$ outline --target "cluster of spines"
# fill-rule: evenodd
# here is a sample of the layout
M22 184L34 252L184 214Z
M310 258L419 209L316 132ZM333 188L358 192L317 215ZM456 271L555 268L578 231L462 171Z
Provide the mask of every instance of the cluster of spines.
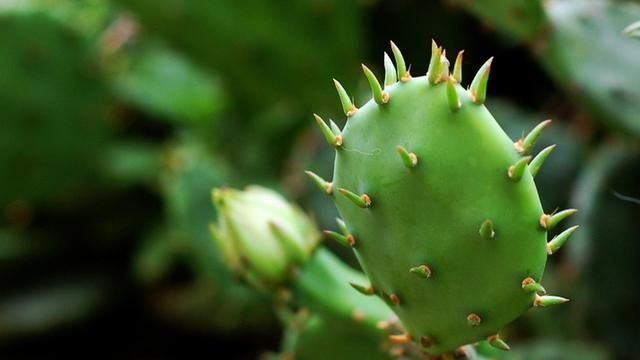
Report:
M462 63L464 51L458 52L452 73L449 72L449 62L446 57L446 51L432 40L432 52L426 77L431 86L446 82L448 104L451 112L456 113L463 105L455 85L462 83ZM514 182L520 182L527 169L534 178L546 159L555 148L555 145L548 146L534 157L530 154L543 131L551 124L551 120L545 120L532 129L527 135L513 143L514 148L522 157L506 169L506 176ZM399 48L391 41L391 47L396 63L395 67L388 54L384 52L384 87L381 86L373 72L363 64L362 69L371 89L373 100L380 106L384 106L392 100L387 88L397 82L403 83L410 81L412 77ZM479 69L466 92L469 99L474 104L481 105L485 102L489 77L493 58L489 58ZM545 290L534 278L526 277L521 284L523 291L536 294L532 306L537 307L544 307L564 303L570 300L562 297L547 295ZM327 142L338 151L341 147L344 139L338 126L331 119L329 126L318 115L313 114ZM577 212L574 208L555 213L543 214L539 220L540 228L545 231L551 231L558 223ZM365 295L378 295L390 306L400 305L399 296L374 289L372 285L350 284L354 289ZM325 231L326 235L344 246L355 247L357 243L353 234L348 231L346 225L341 219L337 219L341 232ZM360 208L370 208L374 202L368 194L358 194L339 187L338 192ZM349 119L358 109L342 85L333 79L345 114ZM579 226L573 226L560 233L547 243L547 254L552 255L565 243ZM408 150L403 145L397 145L396 149L404 166L410 170L418 165L418 155ZM495 239L496 233L492 219L486 219L480 226L478 232L480 237L486 240ZM308 175L319 188L328 195L334 195L333 184L310 171L306 171ZM431 267L425 263L409 268L410 272L424 279L429 279L432 275ZM501 350L509 350L509 346L495 333L487 338L488 343ZM394 343L405 343L413 340L409 333L391 335L390 340ZM467 320L469 326L479 326L483 320L477 313L468 313ZM428 336L421 336L420 343L425 347L433 346L433 340Z

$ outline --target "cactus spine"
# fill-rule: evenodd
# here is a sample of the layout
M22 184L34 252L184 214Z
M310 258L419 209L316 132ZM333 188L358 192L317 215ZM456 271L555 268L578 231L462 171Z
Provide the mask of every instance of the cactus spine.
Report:
M500 329L531 307L552 305L565 302L564 298L538 295L544 291L540 283L547 257L564 243L576 228L569 229L547 245L547 229L576 211L567 211L552 215L544 215L530 168L530 151L548 122L543 122L515 144L503 131L484 105L492 58L481 67L468 89L462 87L461 52L456 61L451 76L445 50L433 42L429 71L425 76L413 77L408 74L400 49L392 43L397 71L385 55L385 102L374 75L365 67L365 74L372 87L373 99L358 109L342 86L336 86L348 121L340 133L342 145L337 147L333 179L329 182L311 177L324 190L330 183L337 191L331 194L344 221L342 234L335 233L332 237L344 244L348 236L354 240L350 243L369 278L371 287L358 290L377 294L397 313L407 332L390 340L397 342L413 341L430 354L447 354L466 344L485 339L497 348L508 350L508 346L497 334ZM534 159L536 173L551 150ZM330 145L335 144L324 129Z

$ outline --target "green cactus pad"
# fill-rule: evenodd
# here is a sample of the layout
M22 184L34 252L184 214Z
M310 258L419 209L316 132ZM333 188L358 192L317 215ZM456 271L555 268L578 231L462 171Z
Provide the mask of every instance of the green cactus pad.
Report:
M296 360L323 360L327 359L340 360L366 359L371 360L389 360L393 359L388 350L388 346L382 332L362 326L358 322L344 321L318 316L313 316L305 322L302 328L297 332L294 345L290 351Z
M390 303L413 339L423 343L428 353L437 354L453 350L460 346L490 337L493 343L508 348L495 334L534 304L537 294L523 289L522 281L529 277L540 282L547 256L546 231L538 224L543 212L535 184L526 164L528 158L523 157L483 104L490 63L483 65L468 91L449 76L448 62L437 45L432 52L440 58L440 66L432 66L439 74L408 79L386 87L388 102L380 105L371 99L350 116L342 132L343 144L336 152L333 186L337 191L332 195L349 231L355 238L355 252L376 293ZM429 276L410 270L422 266L429 271ZM414 155L413 166L407 166L405 153Z

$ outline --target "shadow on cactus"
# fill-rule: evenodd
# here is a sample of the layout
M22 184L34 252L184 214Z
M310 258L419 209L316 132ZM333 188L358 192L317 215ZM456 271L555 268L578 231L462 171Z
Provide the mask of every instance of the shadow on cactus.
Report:
M458 54L452 72L445 50L433 43L427 76L412 77L399 49L391 43L396 65L384 54L385 79L382 86L368 68L363 65L364 73L371 86L373 99L358 109L339 82L335 83L347 122L342 130L332 121L328 125L316 114L316 120L329 145L336 149L333 180L327 181L308 171L309 176L335 203L344 220L339 222L340 232L326 233L342 244L353 248L370 281L356 287L364 293L382 298L399 317L406 331L403 335L390 338L394 342L414 344L428 354L451 357L461 346L486 339L493 346L503 350L510 349L497 332L532 307L543 307L567 302L565 298L547 295L540 283L548 256L556 252L578 227L571 227L548 242L546 233L565 218L575 213L573 209L547 214L543 210L533 178L555 146L550 146L532 158L531 149L550 121L543 122L521 139L514 142L507 136L484 105L492 58L482 66L467 89L462 88L462 51Z

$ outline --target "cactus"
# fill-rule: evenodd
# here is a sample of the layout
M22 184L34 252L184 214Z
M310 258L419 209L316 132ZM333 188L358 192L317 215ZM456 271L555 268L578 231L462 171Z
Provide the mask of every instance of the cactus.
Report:
M297 300L313 310L343 318L352 318L355 311L361 313L360 319L375 326L378 321L386 320L391 314L379 300L364 301L362 296L354 292L349 283L361 284L365 276L349 268L327 250L318 247L320 235L313 221L298 208L290 204L277 193L267 188L256 186L250 186L243 191L227 188L220 188L213 191L213 201L219 213L218 225L211 225L212 233L229 267L256 287L271 292L281 292L283 288L292 286L291 293Z
M553 125L546 130L543 138L539 140L533 150L535 152L541 151L553 144L560 144L562 151L555 152L544 162L544 169L540 170L535 178L542 204L553 204L557 206L567 206L569 202L570 192L566 191L573 183L583 162L585 150L585 144L567 123L564 119L554 117ZM538 121L548 115L536 112L530 112L503 99L490 98L485 105L490 109L495 118L500 120L500 125L509 136L513 138L519 137L527 130L534 127Z
M372 359L389 359L388 348L393 348L386 338L387 331L392 330L389 320L395 317L384 303L377 298L365 296L352 290L363 284L366 277L343 263L326 249L317 247L320 236L314 222L296 207L290 204L276 192L259 186L250 186L244 191L227 188L216 189L213 193L213 200L219 214L218 225L212 225L212 233L229 266L252 285L268 294L272 297L276 312L287 329L280 358L292 355L297 359L346 359L357 353ZM323 351L313 348L310 344L323 344Z
M575 229L562 233L547 244L547 231L567 213L545 214L540 203L533 177L550 151L544 151L532 159L530 149L549 122L542 123L521 139L514 142L506 135L484 105L492 58L482 66L466 91L462 86L461 53L451 71L445 50L433 43L427 76L413 77L406 68L400 50L392 43L397 70L387 62L385 78L400 81L385 81L384 88L366 71L375 98L358 108L337 81L336 88L348 121L343 130L332 124L328 143L336 149L333 181L326 181L314 174L312 178L334 201L343 218L342 233L332 236L342 243L352 247L370 281L362 285L387 302L399 317L407 331L405 335L432 355L449 353L466 344L486 339L495 347L506 350L510 347L497 335L500 329L531 307L553 305L566 302L564 298L545 295L540 282L548 255L555 253ZM327 135L326 123L318 121L323 132Z
M276 193L268 189L256 186L252 186L243 191L226 188L213 190L213 201L221 216L218 226L211 225L212 232L230 268L237 271L242 271L251 281L259 281L255 285L268 287L283 282L289 274L291 265L306 263L321 238L314 224L301 210L290 205Z
M306 311L301 311L292 323L286 330L280 357L274 358L281 360L289 359L308 360L316 359L320 360L329 358L337 360L367 359L378 360L392 360L384 337L384 333L375 328L368 327L349 319L342 319L310 314Z

